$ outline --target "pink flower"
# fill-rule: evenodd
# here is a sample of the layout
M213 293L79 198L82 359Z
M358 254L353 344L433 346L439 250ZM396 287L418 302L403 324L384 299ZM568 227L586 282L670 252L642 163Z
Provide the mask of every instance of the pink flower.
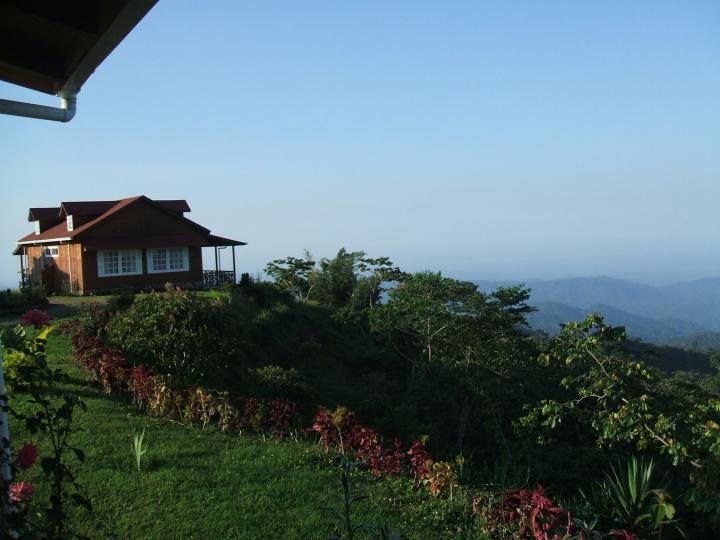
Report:
M15 503L28 502L33 498L33 487L31 481L18 481L10 486L9 493L10 501Z
M38 455L38 448L33 444L25 443L23 447L19 450L15 462L15 464L25 471L34 465L37 459Z
M48 324L51 318L47 313L41 310L37 309L30 309L24 313L21 317L21 323L25 326L33 326L38 329Z

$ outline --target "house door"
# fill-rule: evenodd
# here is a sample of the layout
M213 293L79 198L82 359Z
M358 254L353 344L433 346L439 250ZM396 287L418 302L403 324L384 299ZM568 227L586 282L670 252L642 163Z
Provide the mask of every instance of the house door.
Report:
M51 292L55 292L55 282L56 268L53 263L44 262L43 267L41 274L41 281L46 291Z

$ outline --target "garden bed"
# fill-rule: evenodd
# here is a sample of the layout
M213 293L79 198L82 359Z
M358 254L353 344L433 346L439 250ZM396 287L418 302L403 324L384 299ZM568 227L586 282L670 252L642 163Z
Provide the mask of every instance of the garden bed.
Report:
M54 334L48 342L49 362L70 374L68 390L81 396L88 405L87 413L77 413L78 426L84 430L76 435L74 444L84 449L87 462L77 468L79 482L86 488L94 507L92 514L76 508L71 511L72 522L78 532L93 538L104 536L103 530L124 538L328 538L335 522L324 508L336 506L340 488L337 471L328 462L328 457L317 446L304 442L265 440L249 436L232 437L214 430L141 415L122 397L106 394L89 380L72 359L69 338ZM413 490L406 480L376 480L367 472L357 476L371 497L357 506L358 521L378 523L387 518L396 528L402 528L413 538L456 538L456 531L447 530L441 504L422 490ZM140 472L135 471L130 449L133 434L145 427L148 440L148 452ZM11 426L13 439L19 443L34 439L17 424ZM39 496L43 498L41 470L36 469L31 476ZM15 404L21 410L27 407L21 394Z

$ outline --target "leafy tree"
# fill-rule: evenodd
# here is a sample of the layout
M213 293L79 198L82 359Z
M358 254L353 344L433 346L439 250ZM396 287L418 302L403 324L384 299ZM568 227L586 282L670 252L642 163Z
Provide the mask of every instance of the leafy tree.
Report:
M390 292L388 302L372 310L370 314L371 325L375 331L386 337L398 353L411 364L413 374L419 372L427 377L436 377L441 373L455 382L444 391L454 393L460 403L457 431L457 449L462 449L471 412L478 401L482 401L483 409L498 412L496 395L498 388L508 388L508 382L516 376L518 365L522 363L525 341L522 330L525 323L525 315L533 309L525 303L530 293L522 287L500 289L489 295L480 292L474 284L444 277L439 273L423 272L405 276L402 282Z
M315 285L317 299L323 304L330 307L341 308L348 304L358 281L357 268L365 254L363 251L349 252L343 246L333 259L322 258L319 263L319 270L311 276L311 282Z
M587 316L584 322L566 324L540 356L540 362L557 374L556 384L560 392L557 398L543 399L522 418L520 426L537 430L541 444L551 442L558 431L573 425L577 435L594 438L595 445L602 448L649 450L668 457L672 463L688 474L688 489L684 498L698 510L712 513L712 519L719 520L720 495L716 488L720 480L720 396L707 385L699 384L688 378L666 378L626 354L619 345L626 339L624 329L607 326L599 314Z
M307 302L317 283L314 277L316 264L311 255L306 249L304 259L289 256L283 259L277 259L272 261L266 265L265 272L274 278L276 283L279 287L288 291L295 295L300 302Z
M352 308L356 310L365 308L372 309L380 302L382 294L387 290L390 283L403 281L405 274L387 257L380 257L376 258L361 258L357 266L359 274L358 281L351 300Z

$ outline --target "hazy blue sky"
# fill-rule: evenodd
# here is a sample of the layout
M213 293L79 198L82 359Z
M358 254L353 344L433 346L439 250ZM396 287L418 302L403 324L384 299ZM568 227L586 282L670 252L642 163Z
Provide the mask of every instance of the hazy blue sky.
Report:
M187 199L193 210L189 217L223 235L249 242L237 252L240 270L256 272L270 259L309 250L319 256L331 255L340 245L390 257L407 270L438 269L463 278L541 278L600 274L659 282L720 274L720 2L704 2L239 2L161 1L95 73L79 95L77 116L69 125L0 116L0 178L4 200L0 220L0 284L15 284L18 260L10 255L15 240L33 229L26 221L27 208L72 200L115 199L133 195ZM0 83L0 97L55 105L58 99Z

